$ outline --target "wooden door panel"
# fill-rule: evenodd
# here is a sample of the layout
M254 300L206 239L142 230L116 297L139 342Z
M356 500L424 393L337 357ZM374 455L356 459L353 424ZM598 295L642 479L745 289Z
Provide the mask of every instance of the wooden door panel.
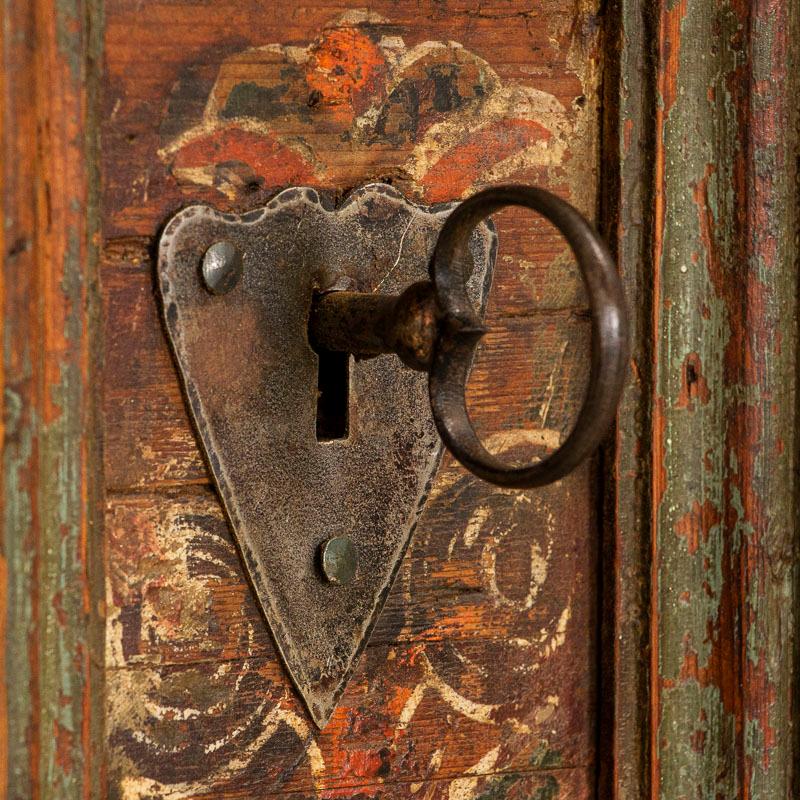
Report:
M101 154L103 166L104 454L106 492L106 642L109 793L119 798L188 797L586 798L594 794L597 663L595 476L588 465L549 490L518 494L499 491L471 478L446 459L391 595L337 712L323 731L315 730L281 665L263 618L259 614L194 438L162 327L153 283L153 246L160 224L182 205L200 200L236 210L257 206L286 184L306 183L340 194L370 180L387 180L421 203L454 199L497 180L521 180L548 186L591 215L596 204L600 31L592 4L505 2L492 6L379 3L365 13L346 4L113 2L106 3ZM488 316L492 328L470 381L469 402L477 424L501 452L547 452L567 434L586 385L589 326L584 293L568 251L555 231L530 215L507 211L498 220L502 244Z
M6 193L20 195L19 216L11 227L2 290L12 358L3 377L12 453L4 490L14 523L3 553L11 566L2 612L10 618L9 770L2 781L16 800L45 797L177 798L184 797L588 797L594 792L596 663L594 475L588 466L548 491L525 496L493 491L447 462L375 635L333 721L321 733L313 729L287 678L253 600L191 432L158 317L151 258L159 226L179 206L199 198L238 209L258 204L283 182L304 180L341 192L367 180L388 179L419 201L447 200L504 177L544 183L589 212L595 206L598 26L591 11L553 3L520 13L513 5L483 9L383 5L388 22L346 14L347 6L300 8L252 3L105 3L67 9L38 2L13 5L12 41L26 43L19 72L10 69L2 87L13 130L4 132L5 152L24 156ZM208 187L158 151L200 121L225 59L266 43L317 51L341 33L357 43L387 39L384 49L401 62L414 47L434 56L405 78L406 97L418 91L428 105L420 121L394 118L396 140L377 142L309 178L305 162L280 183L230 189L231 180ZM544 226L510 213L501 223L503 250L490 315L496 330L473 376L470 393L478 423L491 432L519 422L525 435L495 437L495 448L552 448L564 433L583 387L588 325L583 295L562 242ZM303 130L311 142L319 124L331 153L348 151L341 129L319 121ZM414 173L410 154L432 141L428 172ZM390 89L371 85L355 99L369 111ZM231 159L211 146L213 175ZM451 80L463 61L480 79ZM439 124L449 141L424 139Z
M434 798L438 800L554 800L560 798L782 800L798 796L797 338L800 9L794 0L608 0L422 0L372 3L245 0L4 0L1 40L2 246L2 535L0 545L0 797L21 800L232 798ZM603 222L629 296L632 338L631 369L612 446L604 458L544 491L518 495L492 490L447 461L379 624L336 714L324 731L314 730L290 684L256 606L192 433L158 316L152 259L160 225L179 207L198 200L237 210L257 206L285 184L310 183L338 194L380 178L422 203L454 198L503 179L544 184ZM488 316L498 331L481 354L469 390L475 417L486 434L517 426L525 432L491 439L500 450L525 444L542 453L563 437L584 384L588 326L585 299L567 251L553 230L521 213L500 218L501 252Z

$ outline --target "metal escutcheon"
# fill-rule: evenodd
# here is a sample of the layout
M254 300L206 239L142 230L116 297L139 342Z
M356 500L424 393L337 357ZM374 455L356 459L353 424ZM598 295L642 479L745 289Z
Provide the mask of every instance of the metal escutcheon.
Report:
M612 422L621 389L627 350L625 311L620 283L606 246L575 208L541 189L499 185L463 202L426 207L409 201L389 185L373 184L359 188L338 204L311 187L293 187L278 194L265 206L237 216L201 204L182 209L166 224L159 243L158 280L166 327L195 429L255 593L288 670L314 721L321 726L330 718L377 620L423 509L445 445L473 474L502 487L533 488L561 478L597 447ZM481 445L468 416L464 391L476 346L486 331L482 318L496 257L498 236L488 216L509 204L531 208L554 223L572 246L589 293L593 330L590 384L574 430L561 447L541 462L520 468L500 461Z

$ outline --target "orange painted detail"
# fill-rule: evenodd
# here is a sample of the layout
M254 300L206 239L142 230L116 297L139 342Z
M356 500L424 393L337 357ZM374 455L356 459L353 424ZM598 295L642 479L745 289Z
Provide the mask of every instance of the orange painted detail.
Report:
M275 138L261 133L254 133L235 126L230 126L212 132L205 136L192 140L178 152L174 162L173 171L189 176L196 181L206 181L214 186L226 181L234 180L233 175L238 175L238 188L243 188L248 180L266 180L275 185L307 182L313 180L314 172L307 160Z
M527 86L501 83L488 62L454 42L425 42L409 50L399 37L385 38L369 25L330 27L306 48L258 47L231 55L220 67L200 122L173 137L163 139L159 155L182 191L198 199L198 190L211 188L235 201L253 202L281 187L304 182L320 187L347 190L370 180L390 178L400 189L434 202L454 199L486 183L507 179L516 174L535 175L567 160L566 144L572 124L570 113L553 96Z
M68 775L72 772L73 766L73 750L75 746L75 737L73 733L57 721L54 721L55 759L58 766ZM68 699L67 704L72 703L71 699Z
M349 123L357 113L365 109L371 97L380 91L388 70L384 54L370 37L354 27L328 29L320 41L312 46L305 74L309 92L319 92L318 98L310 96L310 102L326 107L336 115L340 123L344 119Z
M624 140L623 144L624 150L627 153L630 149L634 127L633 119L629 119L625 121L623 128L623 132Z
M653 410L653 439L652 443L653 459L653 508L657 509L661 502L667 485L667 478L665 462L666 455L665 450L664 436L666 425L665 409L666 405L664 398L657 396Z
M424 176L422 184L426 201L433 203L460 197L472 186L477 176L490 171L492 167L504 160L539 143L545 143L552 138L552 133L539 122L519 120L503 120L477 131L470 131L450 149L443 152L441 157Z
M668 117L677 96L680 71L681 27L687 13L687 0L681 0L671 8L666 9L663 13L660 40L662 66L660 74L660 89L664 117Z
M751 545L758 546L766 529L763 502L757 490L757 461L764 428L763 416L760 407L743 402L736 405L729 412L728 436L726 444L728 451L735 456L736 470L727 478L727 488L729 492L736 491L740 499L740 510L733 504L729 506L727 525L732 529L737 525L752 530Z

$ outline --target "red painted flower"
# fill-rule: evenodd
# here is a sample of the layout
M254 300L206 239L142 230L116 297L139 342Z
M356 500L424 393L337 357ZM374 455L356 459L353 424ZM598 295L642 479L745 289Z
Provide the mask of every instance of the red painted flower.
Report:
M519 84L504 85L489 64L457 43L426 42L409 49L400 37L383 35L386 27L373 19L354 21L352 17L328 29L307 48L276 45L252 48L227 58L221 66L200 123L163 144L160 154L178 185L196 199L206 188L235 202L291 184L306 184L343 190L375 179L391 180L405 192L424 201L435 202L461 197L483 184L522 175L539 182L557 184L565 157L572 124L566 110L552 95Z

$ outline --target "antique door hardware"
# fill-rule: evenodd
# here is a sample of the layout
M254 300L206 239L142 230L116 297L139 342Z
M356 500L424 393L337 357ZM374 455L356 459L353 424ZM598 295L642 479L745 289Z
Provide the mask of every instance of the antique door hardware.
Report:
M393 351L410 368L430 373L430 406L438 431L451 454L478 477L496 485L519 489L539 487L565 476L598 447L613 419L623 382L626 354L626 327L623 296L613 259L587 221L572 206L546 191L534 187L507 185L486 189L455 207L442 228L430 264L431 280L411 284L400 296L340 291L319 293L311 311L310 333L318 347L363 358ZM481 444L471 424L465 403L465 390L474 350L486 330L467 293L465 277L471 273L469 240L475 226L505 206L523 206L539 212L556 225L572 247L588 289L592 307L593 333L592 364L586 399L572 433L563 445L546 459L531 466L511 467L494 457Z
M390 186L373 184L354 191L338 208L311 187L286 189L262 208L238 216L204 206L192 206L178 213L165 227L159 246L158 274L166 326L197 432L256 594L290 674L318 726L328 720L377 619L420 514L444 445L477 476L511 489L539 486L562 477L596 448L612 421L622 384L627 345L623 296L613 262L600 238L573 207L543 190L518 186L494 187L460 203L427 208L411 203ZM521 205L541 213L557 226L572 247L589 292L593 331L590 385L574 429L561 448L536 465L508 466L484 450L469 421L463 392L475 348L485 329L481 320L497 248L497 235L487 217L506 205Z

